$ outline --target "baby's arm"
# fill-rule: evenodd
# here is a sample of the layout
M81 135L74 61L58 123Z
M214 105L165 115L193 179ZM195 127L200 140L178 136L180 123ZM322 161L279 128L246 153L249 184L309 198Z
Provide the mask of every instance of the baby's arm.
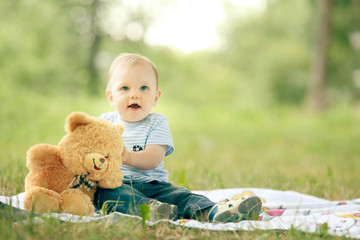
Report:
M124 147L123 156L122 154L123 160L123 164L143 170L149 170L157 167L161 162L165 156L167 148L167 146L165 145L149 145L151 144L147 145L146 146L145 150L137 152L127 151Z

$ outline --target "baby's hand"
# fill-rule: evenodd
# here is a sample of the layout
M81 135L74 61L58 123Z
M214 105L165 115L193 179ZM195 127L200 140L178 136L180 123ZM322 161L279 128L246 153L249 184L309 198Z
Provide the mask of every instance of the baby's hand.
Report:
M126 162L130 157L130 155L126 148L124 146L122 156L122 163L126 163Z

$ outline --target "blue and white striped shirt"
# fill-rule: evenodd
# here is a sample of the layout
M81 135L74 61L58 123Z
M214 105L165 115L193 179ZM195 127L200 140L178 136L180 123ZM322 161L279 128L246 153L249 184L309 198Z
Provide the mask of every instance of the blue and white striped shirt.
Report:
M123 139L125 147L129 151L140 151L145 149L147 144L166 145L167 149L165 156L170 155L174 150L173 140L169 128L168 123L164 115L156 113L152 113L141 121L132 123L122 121L119 114L116 112L110 112L99 115L100 117L114 123L120 123L124 126ZM149 170L142 170L123 164L121 170L123 171L125 183L136 182L136 183L149 182L153 180L168 182L168 171L162 169L164 165L163 161L156 168Z

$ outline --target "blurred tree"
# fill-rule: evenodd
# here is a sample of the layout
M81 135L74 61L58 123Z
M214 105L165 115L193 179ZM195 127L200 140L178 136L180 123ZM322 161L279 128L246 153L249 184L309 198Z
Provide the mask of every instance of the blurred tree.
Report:
M97 13L99 6L99 0L93 0L91 4L90 5L90 36L88 36L92 39L92 43L90 48L89 49L88 67L89 71L89 75L88 88L90 95L98 95L99 91L100 82L98 70L95 59L100 47L102 36L100 33L99 25L98 20Z
M327 101L329 105L338 102L353 102L358 100L360 96L359 88L355 88L352 76L360 64L360 56L355 48L350 43L350 37L360 30L360 1L352 0L331 1L327 0L315 1L310 0L306 1L300 0L289 1L283 0L268 0L264 11L249 13L245 15L232 6L230 0L226 11L228 18L222 29L223 36L225 37L222 52L218 54L220 61L234 68L242 77L236 79L236 85L246 83L249 89L254 89L253 98L265 102L271 100L275 103L301 105L308 100L322 108ZM327 3L322 7L318 7L316 3ZM321 20L323 25L315 24ZM320 9L325 14L319 15ZM328 9L332 9L331 16ZM313 35L318 34L319 38Z
M158 66L161 79L161 85L172 90L164 92L164 98L168 92L170 96L200 103L209 103L208 96L215 91L213 103L224 102L239 104L246 101L251 102L300 105L304 100L309 83L309 72L311 53L314 47L315 2L311 0L268 0L266 8L254 11L244 11L231 5L234 1L228 1L226 24L221 29L224 39L223 48L216 52L199 52L187 56L175 53L168 49L146 45L146 34L151 25L162 12L167 10L166 6L175 6L174 1L91 0L44 1L36 0L0 1L0 20L3 24L0 30L0 72L3 80L16 86L48 94L58 93L63 94L95 93L104 87L108 68L112 59L120 52L138 52L151 58ZM359 25L359 1L351 0L333 1L332 21L327 62L326 96L332 101L339 99L355 100L360 97L359 89L354 87L353 74L354 70L359 69L360 59L357 48L350 44L349 35L354 36L352 42L356 42L356 33L360 32Z
M59 93L76 94L84 81L84 73L85 49L80 43L75 27L71 21L68 13L75 7L75 3L71 1L58 2L50 1L45 2L34 0L29 1L13 0L13 1L0 1L0 20L2 23L0 30L0 60L2 81L7 81L18 87L23 87L29 90L34 90L46 94Z
M153 23L156 18L158 13L168 5L165 0L158 0L157 3L161 3L160 7L154 3L145 1L104 0L91 0L84 3L88 5L88 16L90 24L88 37L90 41L88 64L89 73L88 90L93 96L98 94L102 76L100 72L102 67L107 72L110 63L109 61L120 52L140 52L144 49L148 49L145 43L145 36L148 29Z
M354 71L360 67L360 57L359 50L351 44L351 36L353 33L360 32L360 1L356 0L342 0L340 1L333 1L332 28L330 42L330 46L328 54L327 83L327 98L330 103L342 101L355 102L359 100L360 96L359 87L356 87L353 76Z
M307 103L312 109L317 110L323 110L326 106L325 91L326 77L326 70L328 58L328 51L330 38L331 22L331 18L332 0L320 0L318 8L318 16L316 32L316 41L314 55L314 60L311 68L310 83L307 94Z
M80 92L89 93L95 96L103 87L101 71L102 67L109 67L108 57L104 63L103 51L107 51L116 54L123 51L138 50L145 49L144 42L144 32L151 23L154 13L141 4L135 7L123 6L123 1L115 0L70 0L58 2L51 1L44 3L37 0L29 0L25 2L21 0L0 1L0 20L3 24L0 30L0 71L3 80L38 92L51 94L55 92L74 95ZM123 34L126 38L118 39L109 33L105 23L109 21L109 11L115 8L124 8L123 13L112 16L116 21L120 20L125 22L112 28ZM136 31L135 23L139 23L143 29L138 39L134 38ZM140 44L143 47L137 48Z
M246 84L246 89L251 89L253 100L269 104L272 99L275 103L288 104L300 104L303 99L307 83L307 76L308 72L310 51L309 32L312 22L312 11L308 1L299 0L295 1L277 0L275 1L267 1L267 7L261 11L256 11L246 14L239 12L230 3L226 8L228 18L222 30L225 41L221 56L222 61L235 69L241 77L236 79L235 85L242 85Z

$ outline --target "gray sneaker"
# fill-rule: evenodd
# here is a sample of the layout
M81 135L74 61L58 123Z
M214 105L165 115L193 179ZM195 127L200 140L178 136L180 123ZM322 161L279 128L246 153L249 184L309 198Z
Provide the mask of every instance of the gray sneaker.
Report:
M257 220L262 208L262 203L260 197L247 195L240 199L235 200L231 200L225 199L221 201L217 204L209 211L208 215L209 221L215 223L238 222L245 220Z
M148 205L150 209L150 221L152 221L154 222L161 219L166 219L175 221L177 219L178 213L178 208L176 205L172 205L155 200L151 200L148 204Z

